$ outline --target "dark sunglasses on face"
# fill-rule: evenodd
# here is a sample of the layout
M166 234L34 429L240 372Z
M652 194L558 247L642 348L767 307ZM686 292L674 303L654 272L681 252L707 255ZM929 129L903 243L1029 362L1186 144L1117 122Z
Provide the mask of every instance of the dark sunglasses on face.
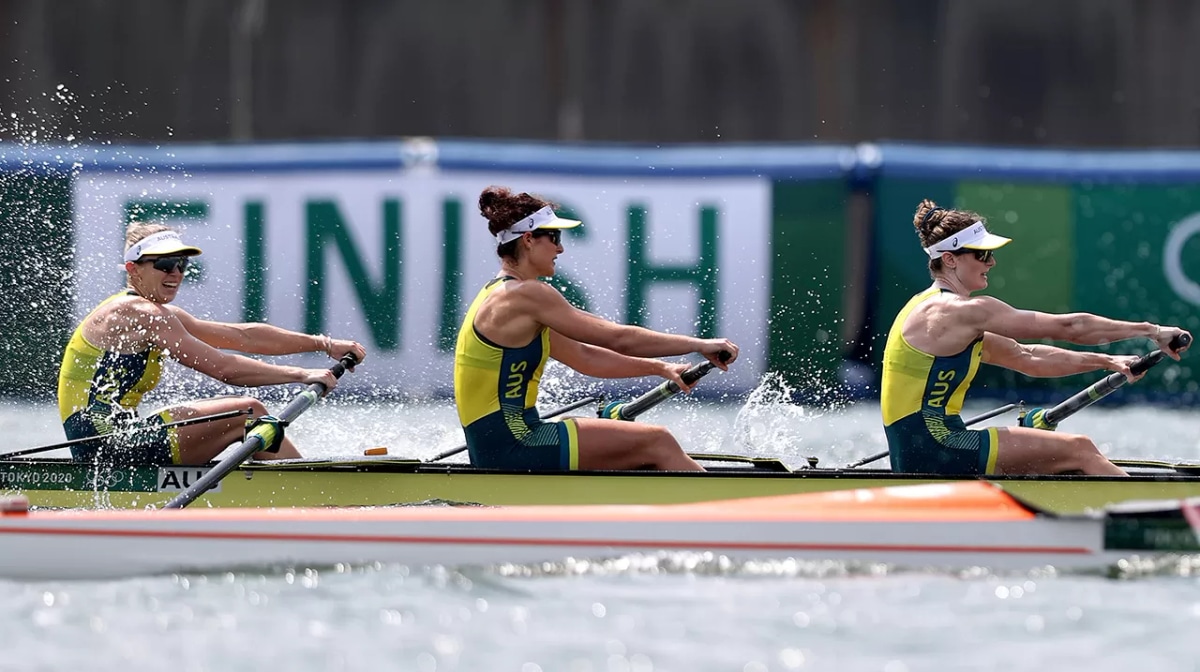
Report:
M164 273L170 273L177 268L181 273L185 271L189 263L189 258L185 256L167 256L147 261L153 264L153 268Z
M959 255L972 253L979 262L986 263L994 257L993 250L980 250L962 249L954 252Z
M550 238L551 242L556 245L561 245L561 239L562 231L558 229L540 229L533 232L534 237L546 237Z

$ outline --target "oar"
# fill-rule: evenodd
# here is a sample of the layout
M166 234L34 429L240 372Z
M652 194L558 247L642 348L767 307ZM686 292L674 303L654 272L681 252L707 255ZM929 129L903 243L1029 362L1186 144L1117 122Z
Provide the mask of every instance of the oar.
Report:
M979 415L971 418L964 422L965 426L970 426L982 421L989 419L1010 411L1018 407L1019 403L1010 403ZM872 463L890 455L889 449L876 454L859 460L846 466L845 469L852 469Z
M601 412L601 417L622 420L633 420L638 416L657 405L681 392L682 388L673 381L665 381L652 390L629 402L616 402L608 405ZM705 362L687 369L680 376L684 383L691 386L712 370L716 366L711 362ZM722 362L729 361L730 353L722 351L718 356Z
M1044 417L1047 423L1055 425L1068 417L1089 406L1126 384L1127 379L1123 373L1112 373L1104 378L1045 412ZM1129 367L1133 375L1140 375L1159 363L1166 355L1160 350L1156 350L1142 357ZM1190 345L1191 339L1190 335L1183 333L1173 339L1167 346L1174 351L1178 351Z
M276 438L279 427L286 426L318 401L327 390L323 383L312 383L286 406L277 417L277 422L260 423L249 431L246 439L232 450L230 454L207 472L198 481L164 505L167 509L183 508L203 494L252 455L272 445ZM340 378L347 369L351 369L357 362L357 358L351 354L347 354L329 369L336 378Z
M68 448L78 444L100 440L106 440L145 432L147 428L135 429L88 437L83 437L55 444L0 454L0 460L48 451L63 448ZM253 413L250 409L229 411L175 421L151 428L153 429L179 427L225 419Z
M584 398L572 403L552 410L539 417L544 420L553 418L586 405L599 401L598 397L591 396ZM466 450L468 447L465 443L446 451L426 460L427 463L431 462L435 462L454 455Z

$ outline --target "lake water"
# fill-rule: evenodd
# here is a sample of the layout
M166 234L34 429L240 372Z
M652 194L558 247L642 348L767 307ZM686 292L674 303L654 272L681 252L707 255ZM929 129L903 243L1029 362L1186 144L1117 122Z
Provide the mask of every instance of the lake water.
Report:
M1100 575L1061 574L1051 569L1001 576L982 569L949 573L838 563L730 563L718 557L683 554L649 554L599 562L580 561L532 567L358 567L142 578L111 582L0 582L0 670L361 670L579 672L854 670L897 672L924 670L1200 670L1200 586L1191 563ZM860 403L827 410L796 406L768 384L749 397L727 402L674 399L643 418L670 427L688 450L781 456L795 465L814 455L825 465L841 465L885 448L877 403ZM359 455L366 447L387 446L391 454L428 458L462 441L450 401L375 403L338 401L336 393L288 429L306 456ZM1109 456L1200 460L1200 410L1105 406L1089 408L1066 422L1061 430L1089 433ZM62 441L55 410L51 404L0 402L0 433L11 450ZM979 402L965 409L968 416L991 408ZM572 401L565 393L544 408ZM991 422L1010 424L1012 413Z

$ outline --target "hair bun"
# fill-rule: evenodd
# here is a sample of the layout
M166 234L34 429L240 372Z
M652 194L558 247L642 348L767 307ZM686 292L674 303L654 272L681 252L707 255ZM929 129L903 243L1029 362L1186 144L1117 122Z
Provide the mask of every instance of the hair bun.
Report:
M934 215L940 212L945 213L946 209L939 206L930 199L923 199L919 205L914 215L913 223L916 230L924 236L934 227L941 218Z
M497 205L506 200L511 196L510 190L504 187L496 186L489 186L481 192L478 203L479 209L482 215L486 218L490 220L494 219L495 211Z

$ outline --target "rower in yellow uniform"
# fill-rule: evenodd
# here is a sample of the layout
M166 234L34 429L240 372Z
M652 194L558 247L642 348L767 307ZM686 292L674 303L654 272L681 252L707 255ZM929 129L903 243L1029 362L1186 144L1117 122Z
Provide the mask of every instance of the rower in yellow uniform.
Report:
M736 359L738 347L724 338L703 339L659 332L635 326L616 324L571 306L557 290L538 278L554 276L556 258L562 251L561 230L581 225L579 221L559 218L544 198L490 186L479 197L479 207L497 241L500 271L476 296L465 315L456 343L454 381L456 404L472 464L482 467L527 470L624 469L702 470L665 428L639 423L597 418L575 418L548 422L540 419L536 406L539 382L549 356L586 375L607 378L662 376L688 389L679 376L689 365L662 361L655 358L698 352L723 370Z
M64 352L58 380L58 405L67 439L100 438L71 447L75 460L143 464L203 464L243 436L243 418L224 419L182 427L165 427L174 421L248 408L256 419L267 411L257 398L234 396L189 401L139 418L137 408L143 396L159 383L164 355L230 385L257 386L287 383L320 383L333 390L338 381L329 370L281 366L230 353L225 350L267 355L324 352L335 359L351 353L361 362L366 351L356 342L298 333L259 323L231 324L202 320L169 303L175 299L190 259L202 250L184 243L178 233L162 225L134 224L127 231L124 263L129 287L98 304L76 328ZM291 440L284 437L274 452L259 452L258 459L299 457Z
M1120 372L1136 381L1129 368L1139 357L1076 351L1046 345L1020 343L1016 339L1052 339L1084 345L1093 345L1140 337L1153 339L1161 350L1178 361L1179 353L1167 345L1184 331L1178 328L1115 320L1087 313L1053 314L1017 309L992 297L971 295L988 287L988 271L996 265L995 251L1012 241L987 231L986 222L976 213L939 207L925 199L916 210L913 222L929 262L933 286L911 298L895 318L885 345L881 395L882 414L894 472L950 474L1040 474L1073 473L1123 475L1123 471L1103 456L1087 436L1052 432L1040 407L1025 414L1017 427L968 429L959 415L968 390L981 362L1001 366L1033 377L1059 377L1101 369Z

